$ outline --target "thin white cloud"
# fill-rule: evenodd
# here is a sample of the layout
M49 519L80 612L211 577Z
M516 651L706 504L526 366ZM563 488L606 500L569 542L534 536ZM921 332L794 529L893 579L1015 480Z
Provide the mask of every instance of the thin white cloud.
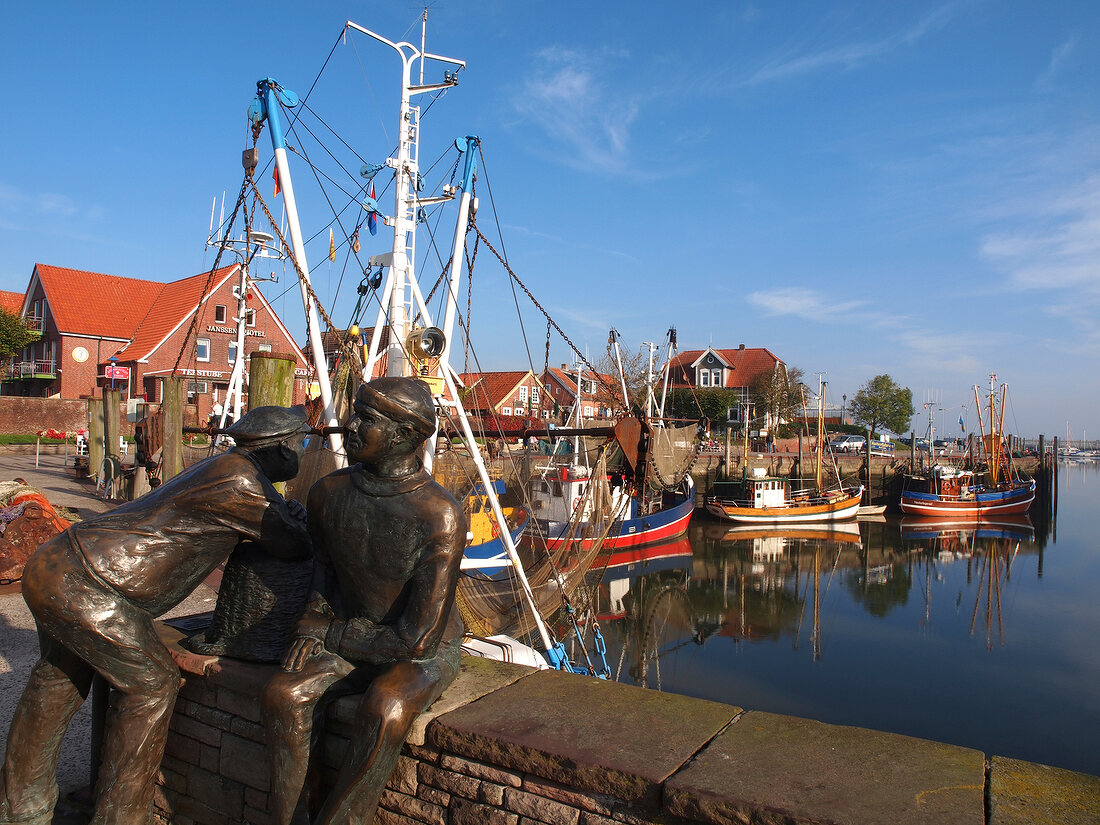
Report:
M68 195L50 192L29 193L8 184L0 183L0 212L16 213L24 216L29 214L42 217L69 218L82 214L82 208ZM83 208L83 217L94 218L102 214L102 210L95 208Z
M1074 303L1091 305L1094 310L1100 306L1100 174L1096 174L1066 192L1046 200L1033 199L1031 212L1016 216L1017 227L988 235L981 241L980 252L985 258L1009 273L1010 283L1019 289L1056 291L1067 289L1075 290Z
M601 170L611 174L636 173L631 163L631 130L639 116L640 108L638 100L611 87L607 79L612 76L611 64L625 55L611 52L592 54L557 47L544 50L537 55L535 72L523 81L516 105L519 112L527 121L532 122L554 143L565 145L559 157L564 164L577 168Z
M877 40L845 44L802 54L780 56L767 63L743 81L743 85L757 85L832 69L850 70L870 61L915 44L929 33L946 25L955 14L961 3L949 3L933 11L906 29Z
M855 300L839 301L831 300L823 293L803 287L787 287L779 289L754 291L747 296L749 302L772 316L791 315L822 323L838 323L849 320L846 315L864 306L864 302Z
M1053 49L1048 65L1036 81L1036 87L1044 90L1052 87L1054 82L1075 50L1077 43L1077 37L1071 35L1068 39Z

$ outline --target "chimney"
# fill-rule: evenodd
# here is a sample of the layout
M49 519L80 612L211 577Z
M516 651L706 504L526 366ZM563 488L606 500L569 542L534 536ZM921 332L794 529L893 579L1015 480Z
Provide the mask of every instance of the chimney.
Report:
M739 350L744 350L746 347L747 346L743 343L742 342L739 346Z
M566 371L568 371L568 365L562 362L561 366L561 370Z

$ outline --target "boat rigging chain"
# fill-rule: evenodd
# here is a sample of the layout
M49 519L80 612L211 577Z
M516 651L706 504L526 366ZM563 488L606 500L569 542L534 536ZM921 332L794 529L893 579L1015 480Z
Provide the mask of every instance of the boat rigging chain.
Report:
M213 265L208 275L207 281L200 298L200 302L209 292L233 225L242 205L247 197L248 185L252 175L252 170L248 169L245 174L245 179L242 183L241 190L228 225L226 226L222 242L219 246ZM172 376L177 374L187 342L196 331L200 314L198 306L192 317L191 322L172 370Z
M590 370L595 379L607 392L610 398L616 398L616 392L605 380L552 318L492 244L484 235L476 224L475 218L471 218L470 225L479 240L485 244L498 260L514 281L518 284L534 305L538 309L571 349L581 363ZM628 412L616 400L616 405L624 412Z
M354 356L354 351L346 337L332 321L292 251L290 245L273 217L256 185L251 169L246 174L245 186L250 185L260 206L287 253L296 273L300 283L307 293L328 328L334 335L343 354L350 358Z

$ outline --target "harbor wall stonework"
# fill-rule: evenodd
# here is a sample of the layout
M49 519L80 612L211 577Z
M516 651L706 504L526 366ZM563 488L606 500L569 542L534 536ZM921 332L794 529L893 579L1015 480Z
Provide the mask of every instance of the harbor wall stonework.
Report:
M376 821L382 825L598 825L778 823L1064 823L1096 822L1100 804L1100 779L919 739L764 713L571 675L465 657L459 677L415 725L383 797ZM179 632L164 625L161 631L184 675L155 795L155 820L176 825L270 825L268 764L257 698L273 667L190 654L178 647ZM345 751L356 698L339 699L329 711L323 738L322 785L332 783Z

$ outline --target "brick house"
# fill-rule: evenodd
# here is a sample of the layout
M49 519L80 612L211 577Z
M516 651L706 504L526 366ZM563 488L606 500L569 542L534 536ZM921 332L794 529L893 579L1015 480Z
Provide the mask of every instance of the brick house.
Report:
M751 388L760 378L780 372L786 374L786 364L767 348L748 348L742 343L737 349L721 349L710 347L700 350L687 350L679 353L669 364L669 389L693 388L697 390L717 389L732 390L742 403L749 401ZM769 425L778 422L765 422Z
M469 415L487 418L491 416L506 417L550 419L553 413L553 402L547 396L538 380L531 371L517 371L470 373L460 375L461 384L466 388L463 398L463 405Z
M18 312L43 335L16 357L3 378L3 394L73 399L93 395L114 381L125 399L160 402L163 377L176 371L188 379L188 401L197 405L200 418L206 417L214 403L224 400L236 352L236 288L241 280L239 264L166 283L36 264ZM295 404L304 401L309 370L305 356L255 284L251 284L244 352L269 351L293 354L298 362L293 396ZM108 377L109 367L116 377Z
M583 370L581 374L582 417L587 421L598 420L613 420L616 412L622 405L622 400L612 394L611 388L616 388L619 382L611 376L597 373L590 370ZM554 406L555 412L560 419L566 419L570 414L577 397L577 372L569 370L566 364L562 364L560 368L550 367L542 374L542 381Z

